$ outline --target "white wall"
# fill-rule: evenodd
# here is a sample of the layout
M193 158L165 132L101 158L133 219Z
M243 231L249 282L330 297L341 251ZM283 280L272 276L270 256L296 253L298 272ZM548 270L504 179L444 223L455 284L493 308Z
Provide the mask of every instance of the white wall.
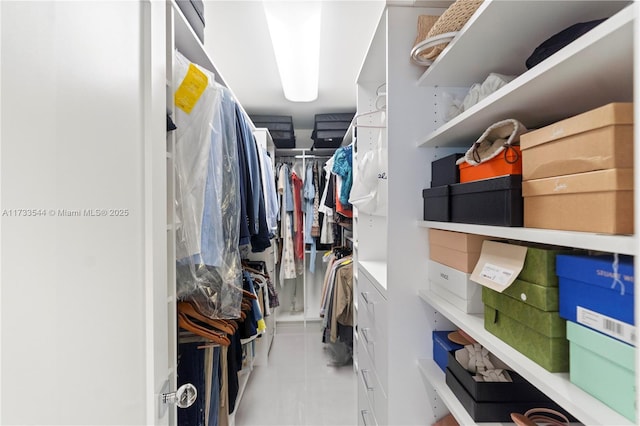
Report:
M295 129L294 131L296 138L296 148L311 148L313 144L313 140L311 138L312 129Z
M1 424L145 424L144 204L143 146L142 63L141 23L143 6L137 2L1 2L1 87L1 277ZM89 209L108 213L118 208L123 216L88 216ZM33 217L18 209L38 209ZM64 216L62 210L75 214L80 216Z

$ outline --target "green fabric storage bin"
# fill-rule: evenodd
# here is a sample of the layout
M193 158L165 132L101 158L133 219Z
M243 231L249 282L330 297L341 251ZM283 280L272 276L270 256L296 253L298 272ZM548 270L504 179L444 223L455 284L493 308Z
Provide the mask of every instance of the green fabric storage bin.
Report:
M499 293L486 287L482 287L482 299L485 306L484 324L486 329L546 369L552 372L567 371L569 367L568 342L566 338L566 320L562 319L557 311L543 311L529 304L532 300L528 299L527 303L503 293ZM553 290L557 292L558 288L548 288Z
M525 281L517 278L509 287L502 291L502 293L514 299L522 301L530 305L543 311L559 311L559 292L558 287L551 287L543 286Z
M570 343L570 381L633 422L636 422L635 401L635 348L627 344L573 322L567 320L567 337Z
M566 320L562 319L557 311L547 312L530 305L526 302L513 298L503 293L499 293L486 287L482 287L482 300L485 306L490 306L501 313L517 321L531 330L544 336L553 338L566 336Z
M511 346L544 368L551 372L565 372L569 370L569 343L565 337L560 337L552 338L541 334L529 328L524 324L515 320L485 304L484 321L485 329Z
M518 276L518 279L543 286L550 287L558 287L558 278L555 271L555 258L557 254L576 253L577 251L560 247L544 245L538 245L531 243L524 244L527 248L523 269ZM520 245L510 241L509 244L513 244Z

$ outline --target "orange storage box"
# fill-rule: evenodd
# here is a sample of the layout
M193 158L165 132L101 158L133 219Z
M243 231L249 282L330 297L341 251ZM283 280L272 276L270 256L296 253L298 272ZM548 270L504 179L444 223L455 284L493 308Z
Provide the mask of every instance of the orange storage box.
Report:
M513 146L505 150L495 157L487 161L476 166L470 164L466 162L459 164L460 179L460 183L470 182L480 180L492 178L507 175L522 175L522 156L519 146Z

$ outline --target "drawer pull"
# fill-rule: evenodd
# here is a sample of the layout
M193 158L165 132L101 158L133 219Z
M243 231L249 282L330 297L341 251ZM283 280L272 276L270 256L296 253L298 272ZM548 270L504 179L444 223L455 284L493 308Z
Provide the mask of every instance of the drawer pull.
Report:
M369 300L369 292L361 292L361 295L366 304L371 305L375 304L374 303L374 302Z
M362 369L361 372L364 384L367 391L373 391L374 389L374 387L370 386L368 381L367 376L368 370L364 369Z
M363 421L364 426L368 426L367 419L366 421L366 417L368 414L368 410L361 410L361 414Z
M369 328L362 328L361 330L363 338L364 339L366 344L368 345L372 343L368 336Z

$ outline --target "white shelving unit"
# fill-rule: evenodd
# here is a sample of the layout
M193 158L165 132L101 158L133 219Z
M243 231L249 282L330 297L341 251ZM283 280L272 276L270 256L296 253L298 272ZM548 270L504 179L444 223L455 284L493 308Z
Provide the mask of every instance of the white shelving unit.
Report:
M634 28L639 13L636 3L615 1L557 1L553 2L485 0L476 13L432 65L426 69L409 65L406 57L413 44L418 14L440 14L417 7L396 7L397 2L389 2L374 36L358 79L358 114L371 109L376 87L387 82L387 129L382 132L389 159L389 206L385 217L376 217L359 213L354 233L358 242L358 275L367 277L384 296L387 315L387 364L378 375L388 374L388 419L375 419L372 398L359 397L359 410L368 423L424 423L425 418L436 420L450 411L462 425L475 423L444 382L444 375L431 359L431 331L460 327L585 424L627 425L635 424L571 383L567 373L550 373L485 330L482 316L465 314L427 289L428 229L433 228L524 241L632 255L637 255L639 242L635 235L608 235L516 227L503 227L417 220L423 212L421 190L430 186L430 162L454 152L465 151L490 124L506 118L516 118L533 129L611 102L631 102L640 77L638 51L639 30ZM443 121L446 93L460 93L473 84L482 82L492 72L518 76L502 88L448 122ZM608 17L605 22L530 70L526 70L525 61L535 47L552 35L573 24ZM396 397L413 398L415 379L406 375L416 364L423 379L421 395L431 406L420 410L402 405ZM375 146L377 134L372 130L358 129L358 156ZM406 296L414 290L413 296L421 304L420 313ZM408 385L402 390L396 386L402 376ZM640 297L636 295L636 317L640 316ZM640 209L635 208L636 230L640 222ZM364 303L361 298L357 307L359 322ZM414 324L413 333L401 331L410 324ZM640 153L636 150L635 163L640 165ZM416 332L417 322L423 328Z
M449 146L468 147L490 124L508 117L516 118L530 128L541 126L585 111L615 100L620 102L633 100L633 90L629 88L633 78L633 22L635 12L633 8L626 8L547 60L521 75L502 88L442 126L435 129L422 139L421 146L442 147ZM491 14L501 11L505 5L513 9L513 2L493 1L485 4L484 13ZM468 43L480 45L493 42L472 31ZM475 72L460 80L473 79L480 83L488 75ZM426 78L422 84L429 82L434 86L444 87L445 83ZM546 11L548 5L568 3L564 2L550 2L536 8ZM596 5L604 3L605 13L611 9L609 2L589 2ZM494 70L501 71L510 67L497 62ZM449 52L458 52L453 42L449 47ZM476 57L480 63L481 56L469 55L466 60ZM461 34L458 39L466 40L465 34ZM463 62L458 62L458 68L476 68L459 66ZM439 69L438 63L429 68ZM442 62L448 65L443 53ZM558 103L558 99L572 100ZM535 21L528 21L532 28ZM519 21L526 30L527 25ZM447 69L456 67L452 63ZM526 43L527 48L533 44Z
M433 310L429 311L416 295L422 282L416 278L416 269L428 255L428 246L415 224L422 207L421 192L429 178L429 169L424 167L435 157L435 148L417 149L417 141L430 130L432 116L437 112L433 100L436 92L433 88L415 86L423 70L411 64L407 57L415 39L414 29L419 14L442 14L443 9L389 5L383 10L357 80L357 112L358 116L356 169L358 159L381 146L388 159L387 175L382 177L379 189L388 202L385 210L376 215L356 210L353 232L357 242L357 267L354 271L354 290L357 303L357 370L360 378L358 416L359 424L423 424L432 422L448 411L446 406L438 401L426 404L424 382L415 370L416 360L427 358L431 352L431 324L438 318L439 324L446 327L450 323ZM380 111L379 94L385 92L386 110Z
M585 424L616 425L629 425L634 424L570 382L568 373L551 373L484 329L484 320L482 315L470 315L464 313L440 297L425 289L419 292L420 297L456 324L456 326L464 330L481 344L543 392ZM429 286L426 282L425 288Z
M488 54L503 57L488 61L494 72L522 74L509 84L445 124L434 129L418 145L422 147L467 146L491 123L507 117L517 118L531 128L548 124L610 102L633 100L634 21L637 17L637 10L626 2L591 2L583 8L574 8L575 2L561 2L545 3L544 7L528 2L487 1L436 62L419 80L420 85L439 86L443 93L447 90L441 86L456 85L467 86L471 83L481 81L490 70L481 68L456 66L465 57L467 61L482 58L484 47L493 43L496 52ZM586 424L609 424L624 425L633 423L570 382L568 373L551 373L485 330L482 316L465 314L429 290L426 280L419 295L425 302L468 333L582 422ZM591 233L419 221L418 226L572 247L633 255L638 254L638 242L635 236L604 235ZM522 64L526 58L519 49L537 45L535 33L544 37L574 23L613 15L609 19L547 60L528 71L514 66L514 59ZM519 29L500 43L496 38L496 32L489 29L492 22L506 13L528 17L508 25L517 25ZM460 413L455 401L445 401L460 422L467 422L464 412ZM440 382L437 377L430 376L431 385L438 388ZM476 46L476 52L470 52L470 46Z
M500 238L519 240L585 249L604 251L630 255L637 253L637 242L635 236L598 234L582 232L564 231L516 227L502 227L446 222L420 221L417 225L424 228L431 228L482 235Z

